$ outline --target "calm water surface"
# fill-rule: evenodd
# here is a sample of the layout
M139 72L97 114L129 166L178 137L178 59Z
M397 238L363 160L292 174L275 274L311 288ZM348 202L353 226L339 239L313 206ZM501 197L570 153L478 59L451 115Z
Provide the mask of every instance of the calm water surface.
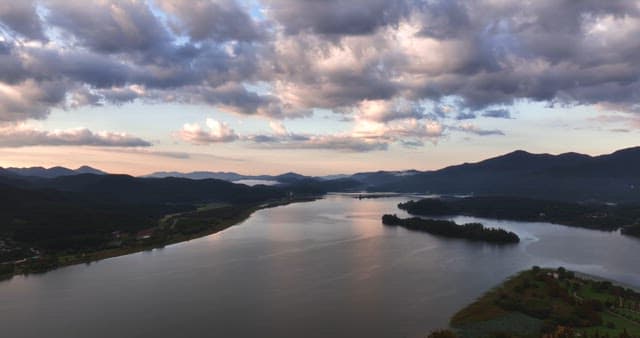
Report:
M488 220L466 217L453 217L456 222L478 221L517 232L523 240L519 245L504 247L441 238L397 228L384 227L380 221L381 214L391 212L406 216L395 207L402 197L363 200L331 195L327 199L258 211L244 223L218 234L152 251L59 269L45 274L14 278L0 284L0 328L3 337L358 337L421 337L434 328L446 327L448 319L454 312L515 272L535 265L559 266L614 279L640 288L640 241L616 234L547 224Z

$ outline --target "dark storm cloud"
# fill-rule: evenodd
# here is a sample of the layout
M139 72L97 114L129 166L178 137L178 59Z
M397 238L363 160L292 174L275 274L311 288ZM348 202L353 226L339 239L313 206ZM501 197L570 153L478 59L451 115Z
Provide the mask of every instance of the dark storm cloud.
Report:
M419 7L422 18L423 25L420 34L438 39L446 39L455 37L465 32L471 27L471 22L463 1L451 0L449 1L439 1L422 3Z
M485 117L511 119L511 114L509 110L505 109L492 109L486 111L481 114Z
M10 44L6 43L0 43L0 79L3 83L14 84L22 81L27 78L26 71L23 66L21 61L12 53L13 48Z
M78 44L88 47L98 52L109 53L140 51L148 51L159 48L170 41L170 36L146 3L142 1L88 1L44 0L45 5L49 11L47 18L48 23L64 30L71 38L76 39Z
M396 25L401 19L409 14L410 9L406 1L370 0L325 0L321 1L313 0L264 0L268 12L283 26L288 34L296 34L300 32L308 32L326 35L361 35L373 33L376 29L389 25Z
M21 0L19 1L4 1L0 3L0 27L4 26L13 31L28 38L38 40L46 40L40 18L36 10L36 1L30 0Z
M476 117L476 115L474 113L470 112L460 112L456 117L457 120L462 120L475 119Z
M214 1L200 0L156 0L161 9L172 16L170 23L173 30L179 34L184 34L196 41L211 39L215 41L226 41L230 40L247 41L258 40L266 36L262 30L252 19L245 10L238 5L238 3L232 0L218 0Z

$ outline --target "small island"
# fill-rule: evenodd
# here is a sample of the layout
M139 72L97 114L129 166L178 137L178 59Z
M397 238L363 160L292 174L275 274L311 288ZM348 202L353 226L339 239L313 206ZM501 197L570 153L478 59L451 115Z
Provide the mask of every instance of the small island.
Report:
M549 269L534 267L530 270L522 272L511 278L453 316L451 320L451 330L435 331L428 337L583 337L640 337L640 293L605 280L576 274L563 268Z
M403 219L395 215L386 214L382 218L383 225L392 226L400 226L412 230L425 232L436 235L454 238L462 238L477 241L481 241L498 244L512 244L519 243L520 239L515 233L506 231L502 229L488 228L479 223L472 223L461 225L456 224L455 222L444 220L424 219L416 217Z

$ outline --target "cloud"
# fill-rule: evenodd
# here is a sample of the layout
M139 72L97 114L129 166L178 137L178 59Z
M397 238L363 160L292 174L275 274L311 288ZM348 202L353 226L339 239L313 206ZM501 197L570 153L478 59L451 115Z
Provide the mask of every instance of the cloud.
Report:
M352 132L352 136L368 139L383 139L390 143L408 138L413 139L424 139L434 141L443 136L446 127L439 122L432 120L423 121L416 119L410 118L386 123L362 119L356 119L354 128Z
M183 140L190 143L198 145L205 145L215 143L219 143L232 142L238 139L238 135L225 123L209 118L206 121L207 130L203 129L199 124L190 124L188 123L183 126L182 130L178 132L178 136Z
M511 114L509 110L505 109L490 109L492 110L487 110L482 113L482 116L486 117L510 119L511 118Z
M265 6L268 14L273 16L284 28L288 34L296 34L302 32L307 32L326 35L359 35L370 34L380 27L396 24L403 17L408 14L409 9L405 1L369 0L352 0L347 2L338 0L327 0L323 1L305 0L265 0Z
M295 134L291 134L281 135L275 134L269 135L260 134L256 135L248 135L242 139L251 142L255 145L263 148L278 149L320 149L333 150L347 152L365 152L387 150L389 145L388 140L378 139L368 139L346 134L307 135Z
M186 159L190 159L192 156L192 154L187 152L171 151L159 151L153 150L149 148L102 148L101 150L106 152L131 154L152 156L175 159L179 160Z
M4 1L0 3L0 27L4 24L11 30L30 39L39 40L46 40L40 18L36 10L36 1L30 0L22 0L20 1Z
M132 51L150 51L160 47L169 42L170 37L158 19L144 1L116 1L88 0L80 2L61 0L47 0L42 2L48 10L47 23L63 30L76 40L78 44L88 47L98 52L109 53L114 53Z
M23 125L6 125L0 128L0 147L11 148L15 147L38 146L86 146L109 147L148 147L152 144L142 139L125 133L105 132L93 132L89 129L83 128L49 131L41 130Z
M365 139L348 135L332 134L329 135L300 135L287 137L263 135L255 135L247 137L247 139L264 148L277 149L322 149L346 152L366 152L387 150L389 145L385 140Z
M309 139L303 142L296 142L284 144L283 148L312 149L324 149L353 152L364 152L386 150L388 147L388 143L377 140L370 140L362 139L350 136L330 135L319 135L310 137Z
M295 133L288 130L281 121L269 121L270 133L265 133L238 135L225 124L212 119L207 119L207 124L210 130L206 131L197 124L185 124L177 134L181 139L193 144L204 145L226 142L245 142L261 148L280 149L332 149L338 151L357 152L383 151L388 149L390 145L396 143L408 147L414 147L424 144L423 140L435 143L444 135L446 127L439 122L434 120L422 121L414 118L398 119L391 122L380 122L363 117L359 117L354 120L354 127L348 132L339 132L327 134ZM484 131L476 131L480 134Z
M171 16L171 27L176 33L189 36L192 40L199 41L210 39L217 41L235 40L240 41L250 41L262 39L264 33L244 9L234 0L156 0L160 7Z
M278 121L270 121L269 124L270 127L276 135L281 136L285 136L289 134L288 130L286 128L282 122Z
M631 128L640 129L640 116L634 114L624 113L620 113L618 114L602 114L590 119L590 121L594 122L600 125L605 124L616 124L626 127L621 129L627 130Z
M48 114L51 106L60 102L64 99L65 93L65 85L55 81L43 81L27 80L14 85L8 85L0 82L0 122L15 121L21 121L29 118L40 119L45 118Z
M475 113L471 112L459 112L456 117L457 120L465 120L474 119L477 117Z
M458 126L452 128L452 129L467 133L473 134L479 136L504 136L505 134L503 131L495 129L483 129L469 123L465 123Z
M463 1L401 2L404 9L396 12L375 1L359 7L352 27L340 20L350 16L350 5L337 1L310 2L286 1L267 1L267 12L286 33L275 38L276 81L274 93L294 106L312 106L334 109L357 106L364 100L392 100L400 98L412 101L429 100L435 102L456 97L464 111L494 110L496 106L508 106L520 100L570 105L590 105L616 102L625 110L638 110L636 94L640 88L637 45L629 42L640 32L640 17L638 7L631 2L596 2L537 1L523 4L516 1ZM367 23L364 29L357 29L358 18ZM390 13L391 20L377 20L386 17L379 12Z
M358 103L357 110L357 114L363 118L375 121L386 122L400 119L413 118L419 119L424 117L423 109L419 104L405 100L399 99L393 101L383 100L364 100Z
M549 105L578 105L604 107L611 111L639 114L640 72L640 9L635 1L541 1L383 0L258 0L250 6L238 0L138 0L122 1L94 0L78 2L59 0L7 1L0 5L0 121L12 122L46 118L52 109L73 109L89 105L116 105L139 101L152 104L171 103L205 105L235 114L262 116L271 120L308 117L319 109L330 110L355 123L358 134L368 127L379 133L375 136L344 134L343 144L350 136L370 142L413 144L436 141L439 136L426 126L440 125L442 134L449 124L476 117L509 118L514 102L541 102ZM215 135L212 131L193 128L183 131L194 143L231 142L235 133ZM473 129L463 131L494 136L501 131ZM287 128L275 132L275 137L282 137Z

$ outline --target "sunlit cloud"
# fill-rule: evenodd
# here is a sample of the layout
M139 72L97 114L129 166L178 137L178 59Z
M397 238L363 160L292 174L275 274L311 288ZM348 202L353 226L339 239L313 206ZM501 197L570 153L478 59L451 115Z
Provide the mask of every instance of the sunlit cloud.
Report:
M140 138L125 133L109 132L104 131L100 132L94 132L86 128L77 128L73 129L49 131L37 129L23 125L7 125L0 127L0 147L52 146L83 146L106 147L150 147L151 143Z
M188 123L183 126L182 130L178 132L178 136L183 140L192 144L203 145L214 143L232 142L238 139L238 134L225 123L209 118L206 121L206 128L201 127L199 124L190 124Z

